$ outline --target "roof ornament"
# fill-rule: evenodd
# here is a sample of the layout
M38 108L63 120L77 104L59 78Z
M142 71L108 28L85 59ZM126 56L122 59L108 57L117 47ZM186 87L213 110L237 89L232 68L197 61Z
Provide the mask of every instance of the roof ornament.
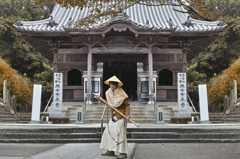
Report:
M47 25L51 27L56 26L54 25L58 25L58 23L57 23L53 20L53 16L50 16L49 23Z
M219 37L223 36L223 31L222 31L218 33L218 35Z
M217 25L219 26L223 26L222 16L221 18L220 16L220 20Z
M148 26L151 25L149 23L149 19L148 21L147 19L145 24Z
M119 21L117 20L124 21L128 21L129 20L129 16L126 14L127 13L123 11L122 13L118 13L117 17L112 16L111 19L115 20L113 21Z
M125 11L123 11L123 17L127 19L129 18L129 17Z
M190 16L188 16L188 19L183 23L181 24L186 26L189 27L193 25L190 19Z
M73 28L73 21L71 17L70 17L68 21L68 28Z
M172 29L173 26L173 22L171 18L168 18L170 19L166 21Z
M17 23L17 26L23 26L23 22L22 24L21 20L19 16Z

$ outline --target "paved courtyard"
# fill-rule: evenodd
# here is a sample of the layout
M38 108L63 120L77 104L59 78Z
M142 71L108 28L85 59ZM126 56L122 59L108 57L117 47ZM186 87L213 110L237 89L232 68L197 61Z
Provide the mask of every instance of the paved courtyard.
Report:
M200 159L198 158L207 159L240 159L240 143L206 143L202 144L194 143L163 143L161 144L128 144L129 151L128 158L139 159ZM99 148L99 143L89 143L85 144L81 143L77 144L15 144L9 143L5 144L1 143L0 146L0 159L113 159L117 157L102 157L101 153L106 151Z

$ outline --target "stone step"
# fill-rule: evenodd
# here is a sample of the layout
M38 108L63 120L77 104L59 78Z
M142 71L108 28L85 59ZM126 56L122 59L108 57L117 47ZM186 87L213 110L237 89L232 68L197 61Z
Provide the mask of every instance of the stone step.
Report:
M163 107L165 108L158 107L158 109L157 107L158 111L164 110L168 111L167 110L171 111L173 109L171 108Z
M0 139L0 143L100 143L101 141L101 139L99 138L89 138L73 139L47 139L43 138L45 139Z
M239 143L240 141L240 139L127 139L127 142L130 143ZM100 143L102 139L98 138L82 138L80 139L0 139L0 143Z
M190 139L205 139L209 138L218 139L226 139L224 138L233 139L240 139L240 135L239 133L235 134L237 133L185 133L167 132L134 132L132 133L131 134L131 138L135 139L142 138L153 138L151 139L158 138L173 138Z
M240 114L236 115L228 115L224 118L226 119L231 118L239 118L240 120Z
M156 120L156 117L131 117L131 120ZM84 119L85 121L94 120L101 120L101 117L97 118L99 117L91 118L85 117ZM71 120L76 120L76 118L72 117L74 118L68 118ZM103 120L107 120L107 117L106 117L104 118L103 119ZM164 118L166 119L170 119L170 117L168 118ZM110 121L110 116L109 119Z
M171 119L164 119L165 124L166 123L170 123L171 121Z
M6 107L2 105L0 105L0 109L6 109Z
M240 141L240 139L128 139L127 142L130 143L239 143Z
M82 108L68 108L68 111L82 111Z
M240 114L240 111L234 111L230 113L231 115L234 114Z
M53 127L46 128L42 128L34 127L34 129L32 128L20 128L14 129L10 128L8 129L0 129L0 134L11 133L40 133L44 134L53 133L59 134L72 133L94 133L101 132L101 128L99 127L85 127L77 128L79 127L71 128L61 127L51 128Z
M61 134L57 133L10 133L0 134L0 139L26 139L37 138L35 139L41 138L54 139L61 138L65 139L78 138L92 138L99 137L101 136L100 132L96 133L59 133Z
M154 107L130 107L130 109L136 110L134 109L147 110L154 110Z
M10 112L8 111L0 111L0 114L4 115L5 114L10 114Z
M150 120L154 120L155 122L156 118L157 117L150 117L152 118L148 117L141 117L137 118L135 117L130 119L134 121L140 120L144 120L145 121ZM96 120L101 120L101 118L84 118L85 121ZM71 120L76 120L76 118L68 118ZM102 119L104 120L108 119L106 118Z
M134 114L136 115L130 114L131 117L151 117L149 118L153 117L157 117L156 116L155 114ZM95 118L93 117L97 118L101 118L102 116L102 114L85 114L84 118ZM73 115L69 117L73 118L71 117L76 117L76 115ZM105 119L107 116L107 114L105 114L104 117ZM108 116L110 117L111 115L109 112Z
M135 118L137 117L131 117L131 120L135 121L136 120L155 120L158 118L154 117L150 117L152 118L146 117L141 117ZM101 118L84 118L84 121L97 120L101 120ZM70 118L70 120L76 120L76 118ZM107 118L103 118L103 120L107 120L107 119ZM169 119L169 120L172 118L166 118L166 120ZM110 116L109 118L108 121L109 119L110 121Z
M143 105L145 106L130 106L131 109L152 109L155 107L151 106L147 106ZM86 105L87 110L89 107L89 109L93 108L94 109L104 109L105 106L89 106L91 107L87 106ZM108 109L108 106L107 107Z
M130 115L142 115L146 114L147 116L147 114L151 115L155 115L157 113L153 112L143 111L145 112L141 111L143 112L131 111L130 110ZM102 115L103 113L104 112L87 112L84 114L91 115L91 114L98 115ZM111 114L111 111L108 111L108 114ZM105 111L104 114L106 115L107 113L107 111Z
M0 118L3 117L16 117L14 115L8 114L0 114Z
M231 129L221 128L217 128L217 126L214 127L216 128L207 127L209 128L194 128L188 127L183 128L181 126L177 127L163 127L165 128L159 127L131 127L127 128L127 132L133 133L134 132L154 132L161 133L159 132L166 133L170 133L189 134L225 134L240 134L240 129L236 128ZM83 133L97 133L101 131L101 127L72 127L64 126L66 127L61 127L55 126L57 127L34 127L34 129L31 127L19 127L14 129L12 128L1 128L0 130L0 134L13 133L17 134L34 133L38 133L47 134L51 133L58 134L66 134L66 133L70 134Z
M153 116L151 115L156 115L156 113L152 112L131 112L130 110L130 115L134 116L141 115L148 115ZM88 112L84 115L89 116L87 115L98 116L102 116L102 113L104 112ZM70 116L76 116L76 112L72 112L67 114ZM170 116L174 114L168 113L163 115L169 115ZM107 112L105 112L104 115L107 115ZM111 115L110 111L109 110L109 115Z
M236 122L239 123L240 121L240 120L236 121L237 120L224 120L223 123L232 123Z
M130 139L158 139L240 139L240 134L238 133L186 133L166 132L127 132L127 138ZM52 139L80 139L85 138L83 139L91 138L89 139L96 138L100 138L102 133L98 132L96 133L10 133L0 134L0 140L3 139L47 139L51 140Z
M13 119L9 118L11 119L5 118L7 119L0 119L0 122L6 122L15 123L19 120Z
M225 117L221 114L209 114L209 117L213 117L211 118L218 117Z
M130 119L132 120L136 123L156 123L156 119ZM101 123L101 119L97 120L90 119L84 122L88 123ZM72 122L75 122L73 119ZM106 121L105 119L104 121ZM130 124L130 121L129 122Z
M227 118L223 120L225 122L226 121L239 122L240 120L240 118Z
M0 108L0 111L10 111L6 108Z

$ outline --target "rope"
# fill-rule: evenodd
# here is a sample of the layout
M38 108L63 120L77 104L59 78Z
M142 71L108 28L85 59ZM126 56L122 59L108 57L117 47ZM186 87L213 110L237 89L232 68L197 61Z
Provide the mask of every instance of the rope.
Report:
M114 148L119 145L123 143L125 141L125 137L121 142L117 142L114 138L113 136L112 138L112 136L109 129L109 123L107 123L108 132L113 141L117 144L116 145L112 147ZM124 127L126 123L125 124L126 120L125 118L124 121ZM124 137L126 134L126 130L124 133Z

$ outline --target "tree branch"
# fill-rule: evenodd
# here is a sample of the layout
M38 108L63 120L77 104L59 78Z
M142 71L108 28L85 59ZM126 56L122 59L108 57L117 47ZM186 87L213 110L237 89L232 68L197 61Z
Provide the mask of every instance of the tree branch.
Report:
M165 3L161 4L151 4L139 3L141 2L137 3L141 5L152 6L160 6L167 5L176 6L180 6L182 5L172 4L174 3L168 4Z
M189 7L189 6L184 4L181 2L180 4L185 7L186 7L187 11L188 9L188 14L192 13L196 15L202 19L209 21L211 21L211 20L205 17L204 17L199 13L191 7ZM173 8L175 11L179 11L177 10Z

